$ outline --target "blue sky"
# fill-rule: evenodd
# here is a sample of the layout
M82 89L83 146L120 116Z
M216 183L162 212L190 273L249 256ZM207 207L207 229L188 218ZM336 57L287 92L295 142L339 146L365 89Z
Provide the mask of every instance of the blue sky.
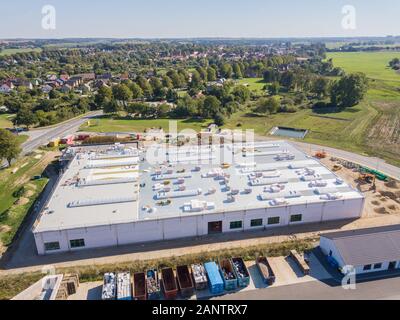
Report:
M400 0L394 0L239 0L106 0L14 0L12 1L2 1L0 13L0 38L36 38L91 37L130 37L149 38L160 37L164 38L173 37L302 37L329 36L380 36L400 34ZM42 6L52 4L56 10L56 30L43 30L41 26L42 14ZM341 27L343 5L353 5L356 10L357 26L356 30L346 30Z

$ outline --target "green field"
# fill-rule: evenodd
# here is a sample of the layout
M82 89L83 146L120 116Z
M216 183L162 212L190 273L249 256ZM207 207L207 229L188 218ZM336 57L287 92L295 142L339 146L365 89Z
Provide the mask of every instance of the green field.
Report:
M359 72L363 72L371 79L387 81L393 82L398 85L400 84L400 74L391 69L388 65L389 61L396 57L400 59L400 52L347 52L343 53L339 52L329 53L326 56L333 59L334 65L343 68L347 73Z
M13 126L12 122L11 122L13 115L7 114L0 114L0 128L9 128Z
M264 78L243 78L238 81L239 84L247 86L249 90L254 92L258 94L262 94L263 92L263 88L266 84L263 79Z
M40 48L24 48L22 49L5 49L1 51L0 52L0 56L16 54L17 53L35 52L40 52L43 50Z
M84 125L80 128L81 131L98 132L142 132L146 129L151 128L156 128L160 127L164 129L165 132L169 132L169 125L171 120L173 121L173 119L148 119L143 120L125 119L115 119L111 117L103 117L99 119L93 120L90 126ZM208 126L211 122L211 120L187 119L177 119L177 126L179 131L186 129L192 129L198 131Z

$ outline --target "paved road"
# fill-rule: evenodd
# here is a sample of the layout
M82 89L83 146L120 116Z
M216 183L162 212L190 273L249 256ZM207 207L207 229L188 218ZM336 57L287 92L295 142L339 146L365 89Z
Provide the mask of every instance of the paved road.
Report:
M73 119L62 123L62 124L46 129L33 130L30 135L30 139L22 145L23 151L24 154L28 153L43 145L47 143L51 140L58 137L62 137L66 135L75 133L81 125L87 121L91 118L101 115L103 111L94 111L83 117L77 119Z
M400 297L400 277L370 281L357 284L355 290L346 290L339 286L334 286L330 284L318 281L313 281L292 285L246 291L223 296L215 299L222 300L230 299L239 300L302 300L358 300L365 299L370 300L385 299L398 300Z

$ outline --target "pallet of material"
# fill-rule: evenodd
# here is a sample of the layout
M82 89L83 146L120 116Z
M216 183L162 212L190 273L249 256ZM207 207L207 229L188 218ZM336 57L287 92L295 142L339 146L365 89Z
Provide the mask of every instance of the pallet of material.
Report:
M177 298L178 288L174 272L172 268L165 268L161 270L162 280L161 280L164 292L164 295L166 299L173 299Z
M238 284L237 282L237 278L234 271L233 267L229 259L222 259L219 264L220 268L220 272L223 280L224 282L224 289L228 291L237 289Z
M264 283L271 285L275 282L275 276L274 271L273 271L267 258L262 256L263 257L258 257L256 260L256 264Z
M115 300L116 298L116 277L114 273L105 273L103 279L102 296L102 300Z
M204 266L201 264L192 264L191 267L191 269L193 277L196 290L202 290L206 289L208 285L207 276Z
M131 286L131 282L130 273L128 272L124 272L122 273L118 273L117 276L117 300L132 300Z
M180 291L182 297L191 297L194 293L194 285L189 267L186 265L182 266L177 266L177 280Z
M303 255L301 255L295 250L291 250L290 252L290 256L296 263L304 274L305 275L309 275L310 273L310 268L308 264L306 262Z
M248 270L242 258L232 258L231 260L235 274L237 278L239 287L247 287L250 283L250 275Z
M145 273L135 273L133 276L133 296L135 300L147 300L147 294L146 277Z
M161 294L160 283L158 272L156 269L151 269L146 272L146 283L148 299L151 300L155 300L160 299Z

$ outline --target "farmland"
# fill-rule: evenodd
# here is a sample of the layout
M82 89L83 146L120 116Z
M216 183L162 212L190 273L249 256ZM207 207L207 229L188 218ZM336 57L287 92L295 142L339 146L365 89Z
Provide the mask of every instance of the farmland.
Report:
M43 50L40 48L21 48L17 49L5 49L0 51L0 56L16 54L17 53L37 52L41 52Z

